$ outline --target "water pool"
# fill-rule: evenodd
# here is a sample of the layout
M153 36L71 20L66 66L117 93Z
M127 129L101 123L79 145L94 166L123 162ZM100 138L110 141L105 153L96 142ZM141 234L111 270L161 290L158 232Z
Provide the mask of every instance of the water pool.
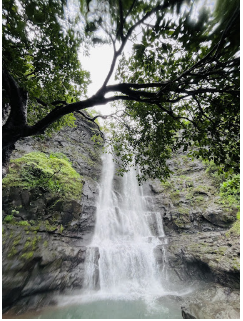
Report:
M148 303L141 299L137 300L118 300L106 299L88 302L83 302L61 306L49 307L39 312L32 313L28 313L24 315L15 316L15 318L28 319L182 319L180 304L173 302L165 297L165 301L163 304L163 299L158 302L157 301Z

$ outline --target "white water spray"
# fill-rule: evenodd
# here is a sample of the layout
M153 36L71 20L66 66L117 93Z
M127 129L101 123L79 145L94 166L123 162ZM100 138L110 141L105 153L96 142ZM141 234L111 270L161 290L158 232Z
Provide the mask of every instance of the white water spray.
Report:
M166 243L161 214L153 211L146 211L146 197L142 195L142 189L139 187L136 176L136 172L133 168L121 178L119 180L119 193L115 188L115 166L113 162L111 153L103 155L103 168L99 199L97 206L97 217L96 226L93 239L86 253L85 274L84 287L88 293L91 290L97 290L101 295L122 298L140 298L148 296L156 296L165 295L165 291L161 282L160 272L157 265L154 254L154 250L156 246ZM151 229L152 224L154 228Z

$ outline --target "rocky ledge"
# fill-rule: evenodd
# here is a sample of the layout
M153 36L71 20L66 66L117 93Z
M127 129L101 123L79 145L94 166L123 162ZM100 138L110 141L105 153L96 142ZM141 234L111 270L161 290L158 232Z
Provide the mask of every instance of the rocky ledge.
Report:
M203 288L184 298L181 303L182 307L182 315L184 319L240 319L240 291L234 291L228 287L223 287L217 284L212 285L208 285Z
M240 285L240 242L239 237L225 232L205 232L203 233L198 233L195 235L180 235L180 238L174 237L169 238L169 242L167 250L167 257L170 270L173 270L173 279L178 282L183 281L187 281L195 279L201 279L207 281L212 281L220 284L224 286L228 286L232 289L239 289Z

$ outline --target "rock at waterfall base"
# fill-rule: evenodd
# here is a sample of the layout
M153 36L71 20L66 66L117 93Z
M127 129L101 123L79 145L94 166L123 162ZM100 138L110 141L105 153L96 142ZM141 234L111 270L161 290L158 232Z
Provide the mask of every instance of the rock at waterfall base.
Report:
M205 289L199 290L184 298L182 309L182 315L184 319L193 319L191 318L200 319L240 319L240 295L239 291L233 291L227 287L223 287L219 285L208 285Z

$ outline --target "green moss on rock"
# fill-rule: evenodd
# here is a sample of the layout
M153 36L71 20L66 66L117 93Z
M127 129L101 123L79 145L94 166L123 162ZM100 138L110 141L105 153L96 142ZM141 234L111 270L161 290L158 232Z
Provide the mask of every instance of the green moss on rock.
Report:
M176 208L178 212L179 213L185 215L189 215L190 213L190 209L187 207L179 207L177 208Z
M34 252L32 251L28 252L27 252L21 255L21 259L25 260L29 260L30 259L34 256Z
M239 236L240 234L240 222L239 211L237 214L237 219L233 224L231 228L229 230L226 235L229 236L232 234L232 235Z
M31 152L33 153L26 154L22 157L11 161L9 172L7 176L3 180L3 187L12 187L10 186L20 187L26 189L40 188L44 192L49 192L57 194L61 198L66 198L79 199L82 192L83 183L82 182L82 177L75 171L65 155L61 153L57 153L48 155L41 152Z
M27 226L31 225L27 222L29 221L20 221L20 223L19 221L17 225Z
M17 250L16 250L15 246L12 246L12 247L9 252L8 254L8 258L10 258L16 255L17 254Z
M8 215L4 218L4 222L7 223L13 222L12 221L14 217L13 216L13 215Z

